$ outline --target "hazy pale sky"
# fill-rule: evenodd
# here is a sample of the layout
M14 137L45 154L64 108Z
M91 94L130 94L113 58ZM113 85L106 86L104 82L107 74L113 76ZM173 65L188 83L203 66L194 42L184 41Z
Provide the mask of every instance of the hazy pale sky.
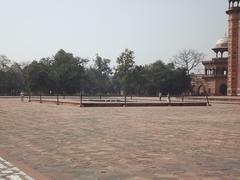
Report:
M192 48L203 52L209 57L213 56L211 49L219 38L223 37L227 29L227 16L225 13L228 7L228 0L174 0L170 1L162 0L0 0L1 5L0 14L0 53L17 62L37 60L43 57L53 56L60 49L70 52L77 56L90 58L94 58L96 53L103 57L110 58L115 63L116 59L125 48L129 48L135 52L135 60L137 64L146 64L162 58L166 63L180 50L184 48Z

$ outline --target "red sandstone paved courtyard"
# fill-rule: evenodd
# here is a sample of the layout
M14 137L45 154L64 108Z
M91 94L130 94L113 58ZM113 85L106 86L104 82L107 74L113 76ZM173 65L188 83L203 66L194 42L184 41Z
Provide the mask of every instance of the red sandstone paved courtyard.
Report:
M183 179L224 179L228 180L240 179L240 105L221 105L217 104L210 107L172 107L104 108L82 108L71 106L57 106L52 104L22 103L17 100L0 99L0 150L7 152L9 157L52 179L81 179L85 180L100 179L107 180L114 179L126 179L131 180L154 179L172 180Z

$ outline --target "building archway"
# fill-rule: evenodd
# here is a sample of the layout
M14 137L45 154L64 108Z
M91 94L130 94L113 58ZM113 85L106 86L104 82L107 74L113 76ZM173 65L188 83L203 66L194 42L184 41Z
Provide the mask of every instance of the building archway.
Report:
M223 58L227 58L228 56L228 51L225 51L223 54Z
M226 96L227 94L227 85L226 84L222 84L220 87L219 91L221 92L219 93L223 96Z
M198 95L198 90L197 86L193 85L191 87L191 95L195 96Z
M205 87L202 85L200 85L198 89L198 95L201 95L199 96L205 95L203 94L207 91L205 91Z

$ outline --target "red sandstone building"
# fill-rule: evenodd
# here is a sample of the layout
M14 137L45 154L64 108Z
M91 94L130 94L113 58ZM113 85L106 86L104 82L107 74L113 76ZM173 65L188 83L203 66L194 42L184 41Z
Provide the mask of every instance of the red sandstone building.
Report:
M228 23L229 21L228 30L228 80L228 95L231 96L240 95L240 38L240 0L229 0L229 9L227 13L229 17Z
M227 95L227 79L228 59L226 52L227 54L228 48L228 41L227 37L222 39L218 40L216 44L216 47L212 49L216 54L216 57L209 61L204 61L202 62L205 68L205 73L203 77L203 78L205 82L205 92L206 92L210 95Z
M192 83L193 87L193 94L197 95L201 95L203 93L207 93L210 95L217 95L240 96L240 0L229 0L229 9L225 12L229 15L228 24L228 38L223 38L217 41L216 47L212 49L216 54L216 57L209 61L204 61L202 62L205 68L205 74L200 77L200 75L196 76Z

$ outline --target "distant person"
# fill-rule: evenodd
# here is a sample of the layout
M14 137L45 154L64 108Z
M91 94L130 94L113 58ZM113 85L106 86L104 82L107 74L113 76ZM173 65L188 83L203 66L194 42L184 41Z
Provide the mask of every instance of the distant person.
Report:
M171 103L171 98L169 92L167 95L167 102L170 103Z
M162 93L160 91L159 93L159 98L160 102L162 98Z
M182 102L184 102L184 100L185 94L183 93L181 94Z
M20 94L21 100L22 103L24 100L24 92L22 90Z

